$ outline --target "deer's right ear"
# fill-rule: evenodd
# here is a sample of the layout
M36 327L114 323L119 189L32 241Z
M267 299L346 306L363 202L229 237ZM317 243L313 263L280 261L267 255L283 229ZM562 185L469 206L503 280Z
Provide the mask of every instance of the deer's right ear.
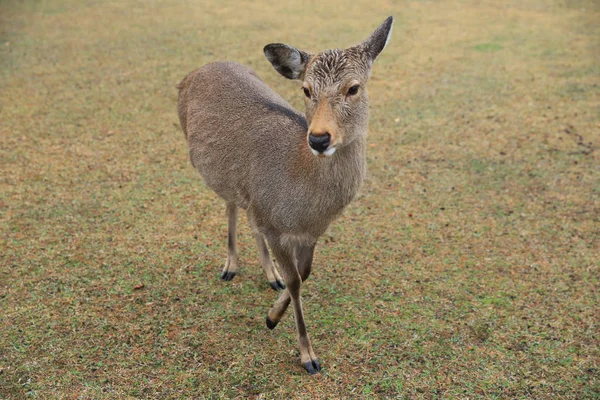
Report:
M280 74L289 79L302 79L308 62L310 59L311 55L287 45L278 43L274 43L264 47L264 53L266 57L273 66Z
M393 17L391 16L384 21L382 25L377 28L372 34L362 45L366 52L369 56L372 62L374 60L386 46L388 43L391 35L393 23Z

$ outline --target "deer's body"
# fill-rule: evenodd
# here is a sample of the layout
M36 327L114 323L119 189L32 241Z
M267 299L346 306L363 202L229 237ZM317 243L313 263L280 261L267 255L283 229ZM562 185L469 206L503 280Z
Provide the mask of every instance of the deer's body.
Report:
M238 271L236 236L237 208L245 209L254 232L262 264L272 287L277 290L285 289L267 315L267 326L273 330L291 302L293 307L298 335L301 362L310 374L321 370L306 331L300 298L301 283L310 275L315 244L331 223L354 198L365 176L365 155L368 118L368 99L366 88L372 62L383 49L389 38L392 22L391 16L364 43L346 50L328 50L314 56L283 44L272 44L265 47L265 54L276 70L289 79L302 79L307 109L305 117L272 90L249 68L236 63L222 62L208 64L188 75L179 86L178 113L188 143L191 163L202 175L207 185L226 201L229 231L227 260L222 275L223 280L231 280ZM266 239L280 267L283 279L271 261Z
M258 230L265 235L278 234L294 239L315 242L357 193L365 174L364 137L342 149L339 157L316 157L310 152L306 138L308 126L304 115L292 108L286 101L273 91L248 67L232 62L218 62L206 65L191 74L184 80L179 100L179 113L188 142L191 163L202 175L207 185L226 201L246 210Z

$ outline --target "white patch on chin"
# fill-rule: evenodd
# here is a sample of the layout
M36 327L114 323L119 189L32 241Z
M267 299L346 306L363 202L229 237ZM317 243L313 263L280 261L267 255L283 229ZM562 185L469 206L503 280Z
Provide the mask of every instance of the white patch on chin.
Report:
M326 156L330 156L334 154L336 150L336 148L335 147L331 147L329 148L324 152L322 153Z
M321 157L330 156L334 154L336 150L336 148L334 147L330 147L325 151L321 153L311 148L310 149L313 154L313 155Z

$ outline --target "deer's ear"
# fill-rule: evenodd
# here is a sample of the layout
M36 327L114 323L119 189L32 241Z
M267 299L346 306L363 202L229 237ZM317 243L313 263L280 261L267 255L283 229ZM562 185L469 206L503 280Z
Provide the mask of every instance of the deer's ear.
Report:
M266 57L273 66L280 74L289 79L302 79L308 62L311 58L310 54L284 44L274 43L264 47L264 53Z
M390 16L371 34L369 38L360 45L364 50L372 62L377 57L386 46L391 36L393 22L393 18L394 17Z

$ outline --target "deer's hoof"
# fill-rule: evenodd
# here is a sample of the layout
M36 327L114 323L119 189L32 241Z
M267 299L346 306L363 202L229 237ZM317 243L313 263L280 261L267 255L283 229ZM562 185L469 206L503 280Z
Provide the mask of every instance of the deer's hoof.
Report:
M316 374L316 373L321 371L321 367L317 359L316 359L308 361L302 364L309 374Z
M278 322L275 322L270 319L268 315L266 318L266 324L268 328L272 330L273 329L277 326Z
M282 280L275 280L277 281L273 281L269 282L272 289L276 291L284 290L286 287Z
M235 277L236 273L237 272L223 271L221 275L221 279L225 281L230 281Z

